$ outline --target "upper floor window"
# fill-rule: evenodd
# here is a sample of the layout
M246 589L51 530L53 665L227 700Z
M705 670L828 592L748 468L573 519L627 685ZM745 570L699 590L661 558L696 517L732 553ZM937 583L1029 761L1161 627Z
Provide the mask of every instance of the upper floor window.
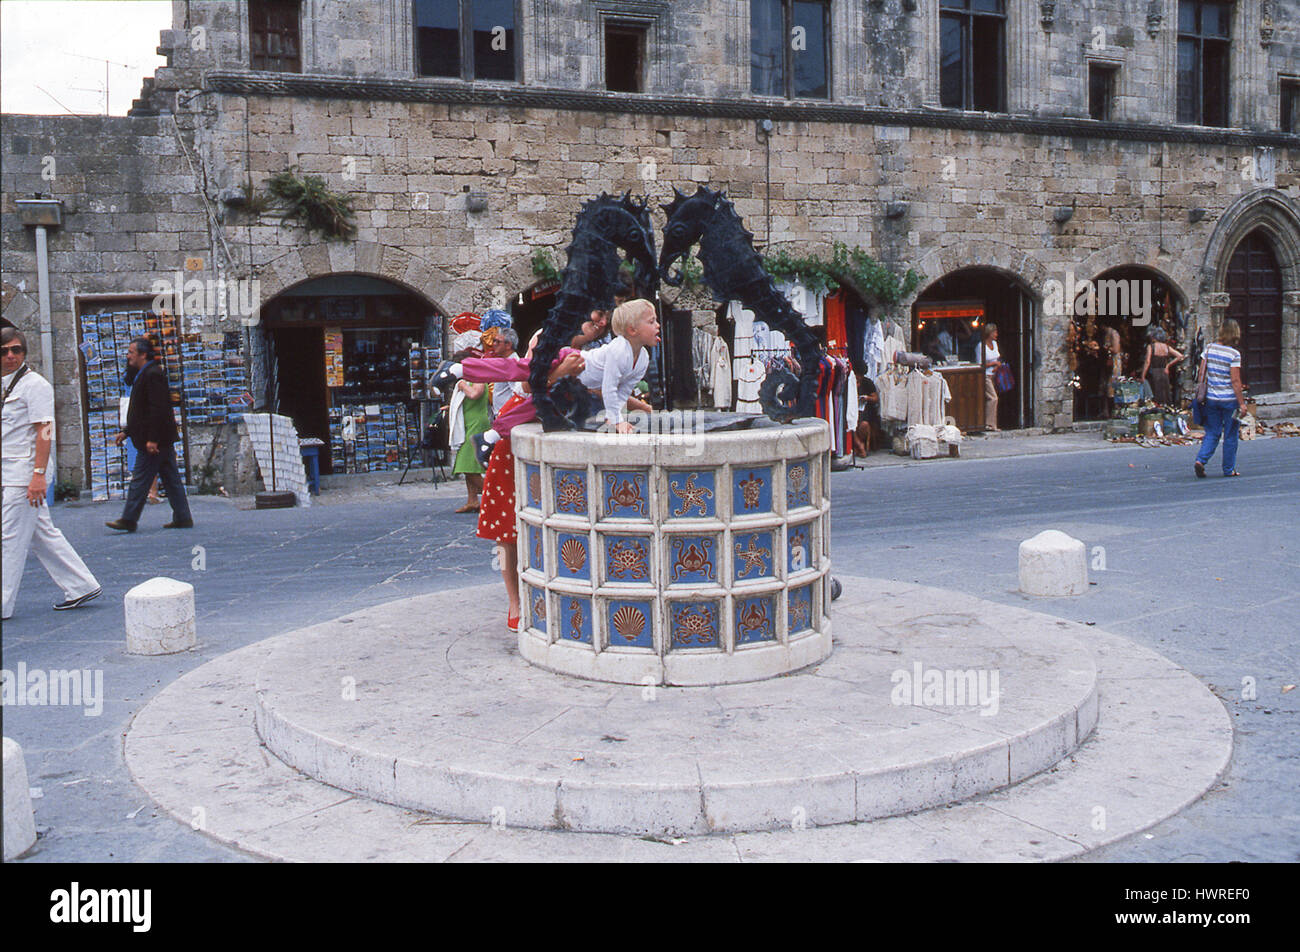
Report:
M829 0L751 0L751 89L755 94L793 98L829 98L830 81L829 56L830 41Z
M1300 79L1282 79L1280 83L1280 128L1282 132L1294 134L1300 133Z
M1111 65L1092 63L1089 66L1089 117L1095 120L1111 120L1113 116L1115 91L1118 73L1118 68Z
M940 0L940 103L946 107L995 112L1006 111L1006 23L1005 0Z
M605 88L610 91L638 93L643 92L645 87L646 27L631 24L607 23L605 29Z
M250 0L248 7L250 36L250 65L252 69L289 72L301 72L300 17L299 0Z
M513 81L517 76L517 32L515 22L515 0L414 0L414 22L416 37L417 75Z
M1233 4L1226 2L1209 2L1205 0L1179 0L1177 70L1177 122L1220 127L1228 127L1229 58Z

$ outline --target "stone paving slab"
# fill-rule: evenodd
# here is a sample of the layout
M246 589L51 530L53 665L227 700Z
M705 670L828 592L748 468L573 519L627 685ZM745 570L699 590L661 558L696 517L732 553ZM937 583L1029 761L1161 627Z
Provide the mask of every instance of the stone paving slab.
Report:
M578 681L530 666L510 644L482 633L475 605L492 596L491 587L416 597L280 637L257 673L257 729L269 748L285 762L333 786L397 805L476 821L504 809L510 825L660 836L780 828L798 808L818 825L876 818L933 806L1004 786L1052 765L1076 746L1095 724L1095 669L1086 649L1068 632L1025 610L1005 610L996 628L981 621L977 599L952 596L970 610L935 613L944 592L915 589L910 618L892 610L883 629L872 622L871 604L891 589L879 581L850 578L837 638L842 646L874 649L845 655L833 681L803 674L717 688L655 688ZM998 697L938 700L933 706L893 703L893 676L915 673L924 670L996 672ZM355 698L342 696L344 683L355 685Z
M1007 789L936 809L878 820L817 827L814 817L793 809L783 831L652 838L516 828L501 815L479 823L467 823L366 800L306 778L268 753L252 729L253 673L274 651L276 638L238 650L199 667L165 689L137 715L126 740L126 761L133 777L169 814L192 826L196 807L204 809L204 833L263 858L300 861L800 861L1033 861L1066 859L1148 828L1198 798L1227 769L1233 734L1223 705L1194 678L1154 653L1116 636L1090 627L1086 632L1098 663L1099 727L1059 764ZM1175 744L1158 718L1175 718L1180 725ZM1147 675L1127 677L1136 662Z

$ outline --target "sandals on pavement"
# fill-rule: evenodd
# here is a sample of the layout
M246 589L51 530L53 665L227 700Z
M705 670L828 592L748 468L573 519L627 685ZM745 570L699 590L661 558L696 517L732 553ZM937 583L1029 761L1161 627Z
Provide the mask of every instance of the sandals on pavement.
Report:
M1197 478L1205 478L1206 474L1204 464L1198 460L1194 464L1194 468Z
M466 503L466 504L454 510L455 513L476 513L480 511L480 506L477 504Z
M1226 478L1237 477L1243 475L1239 471L1235 470L1230 473L1224 474Z

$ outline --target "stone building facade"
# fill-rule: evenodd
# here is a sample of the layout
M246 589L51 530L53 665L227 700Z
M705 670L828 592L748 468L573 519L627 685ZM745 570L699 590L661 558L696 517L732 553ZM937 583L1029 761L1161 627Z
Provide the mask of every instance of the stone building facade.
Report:
M973 7L1004 12L978 24L962 0L826 0L819 23L796 22L810 7L774 0L525 0L504 3L331 0L238 3L179 1L160 48L168 57L127 118L3 117L3 317L27 329L38 325L36 244L14 201L35 193L64 201L64 222L49 236L50 307L63 479L84 480L82 389L75 331L79 302L107 295L142 295L177 273L217 281L257 278L263 307L313 280L348 274L384 279L432 312L450 316L516 297L536 283L531 256L539 246L562 251L580 202L600 191L646 193L661 201L699 182L726 189L761 245L826 254L835 241L861 247L896 271L914 268L925 276L913 297L891 310L907 326L912 304L953 274L1007 285L1023 302L1023 425L1066 428L1076 419L1067 346L1069 318L1044 312L1051 282L1123 272L1160 281L1186 320L1185 341L1233 313L1229 271L1244 240L1266 247L1278 286L1277 402L1300 401L1300 139L1293 123L1300 71L1300 1L1091 0L1071 3L983 0ZM353 241L325 241L240 209L243 189L291 166L353 197L359 231ZM233 314L191 316L195 330L240 330L257 366L264 331ZM259 30L270 6L298 46L269 70ZM1202 41L1207 27L1183 22L1189 5L1209 19L1222 11L1225 36ZM1199 66L1194 104L1178 81L1180 49ZM497 53L510 77L477 78L478 65ZM1219 125L1187 121L1190 107L1206 122L1223 90ZM614 72L640 89L611 92Z

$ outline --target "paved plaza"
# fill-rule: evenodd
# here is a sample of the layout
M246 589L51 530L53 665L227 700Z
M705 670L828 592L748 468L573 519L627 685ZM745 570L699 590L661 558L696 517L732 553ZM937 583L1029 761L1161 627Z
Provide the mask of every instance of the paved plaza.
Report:
M963 459L907 463L878 453L866 468L832 475L832 557L839 574L928 586L1051 615L1131 640L1188 670L1220 700L1234 727L1234 749L1225 773L1201 799L1150 829L1081 856L1084 861L1294 861L1300 858L1300 818L1297 807L1300 690L1296 692L1300 565L1294 527L1300 524L1300 440L1272 439L1243 444L1238 481L1192 478L1193 447L1142 448L1102 444L1095 434L970 441ZM117 537L102 527L118 507L86 503L56 507L55 519L105 585L104 599L66 615L48 610L57 595L38 563L31 562L14 618L4 626L4 668L101 669L105 704L96 718L75 707L8 707L4 731L24 747L41 838L26 862L99 861L247 861L256 859L180 824L133 782L124 759L124 738L141 708L188 671L263 639L403 599L499 583L489 544L474 538L473 517L451 513L464 499L460 484L334 489L308 510L254 511L244 499L196 498L194 531L164 532L165 507L150 507L137 534ZM128 588L157 574L192 582L197 590L199 648L166 658L125 655L121 600ZM1030 600L1016 592L1018 543L1050 527L1084 540L1095 567L1090 593L1073 599ZM503 600L484 602L485 638L508 645Z

